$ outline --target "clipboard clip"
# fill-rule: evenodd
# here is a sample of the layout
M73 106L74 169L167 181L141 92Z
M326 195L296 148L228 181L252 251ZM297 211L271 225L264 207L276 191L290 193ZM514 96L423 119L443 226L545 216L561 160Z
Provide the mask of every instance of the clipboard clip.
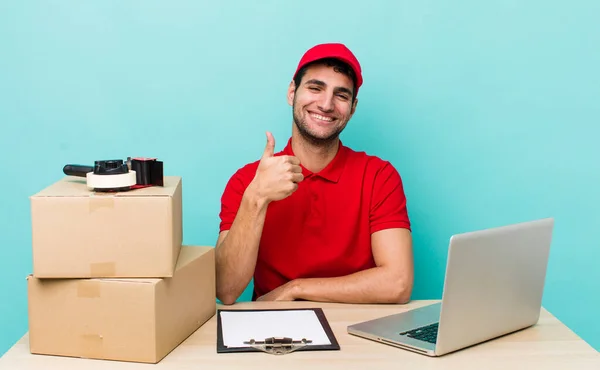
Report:
M267 338L263 341L257 341L253 339L244 342L244 344L247 344L254 348L270 354L279 355L288 354L308 345L308 344L313 342L305 338L295 341L291 338L287 337L281 337L279 338L273 337Z

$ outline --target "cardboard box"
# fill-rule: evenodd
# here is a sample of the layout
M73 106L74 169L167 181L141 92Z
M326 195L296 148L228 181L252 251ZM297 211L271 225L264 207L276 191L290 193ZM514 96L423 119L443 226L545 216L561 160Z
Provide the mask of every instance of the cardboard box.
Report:
M183 246L173 278L155 279L40 279L28 276L29 322L30 353L39 354L136 362L157 363L200 327L216 313L215 270L214 249L210 247L195 247Z
M31 197L33 276L40 278L83 278L92 277L159 278L172 276L182 242L182 181L180 177L164 177L164 187L157 186L114 193L93 192L88 189L84 178L67 176Z

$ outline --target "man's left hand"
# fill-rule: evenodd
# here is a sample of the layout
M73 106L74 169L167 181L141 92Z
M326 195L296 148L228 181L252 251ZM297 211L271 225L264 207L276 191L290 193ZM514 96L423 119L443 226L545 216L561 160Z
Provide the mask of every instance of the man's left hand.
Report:
M295 292L295 281L291 281L287 283L258 298L257 297L257 301L292 301L296 299Z

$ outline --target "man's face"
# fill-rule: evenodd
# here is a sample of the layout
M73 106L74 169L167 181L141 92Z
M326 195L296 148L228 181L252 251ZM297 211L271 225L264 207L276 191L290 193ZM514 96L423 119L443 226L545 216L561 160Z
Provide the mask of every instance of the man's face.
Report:
M351 78L325 65L315 65L306 70L299 87L296 89L293 81L288 90L288 103L293 106L293 116L295 125L303 136L315 143L326 144L335 140L343 130L355 111L357 100L352 101L353 89L353 82Z

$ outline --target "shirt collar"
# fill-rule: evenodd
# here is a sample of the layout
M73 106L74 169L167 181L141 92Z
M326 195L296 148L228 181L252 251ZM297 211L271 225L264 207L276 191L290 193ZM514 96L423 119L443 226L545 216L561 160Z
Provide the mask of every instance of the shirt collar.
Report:
M332 182L337 183L345 167L347 155L348 148L344 146L340 140L337 153L331 162L327 166L317 173L313 173L307 169L301 164L300 165L302 169L303 176L306 177L313 175L321 177L327 180ZM284 155L289 155L294 156L292 148L292 138L290 138L286 146L281 153Z

